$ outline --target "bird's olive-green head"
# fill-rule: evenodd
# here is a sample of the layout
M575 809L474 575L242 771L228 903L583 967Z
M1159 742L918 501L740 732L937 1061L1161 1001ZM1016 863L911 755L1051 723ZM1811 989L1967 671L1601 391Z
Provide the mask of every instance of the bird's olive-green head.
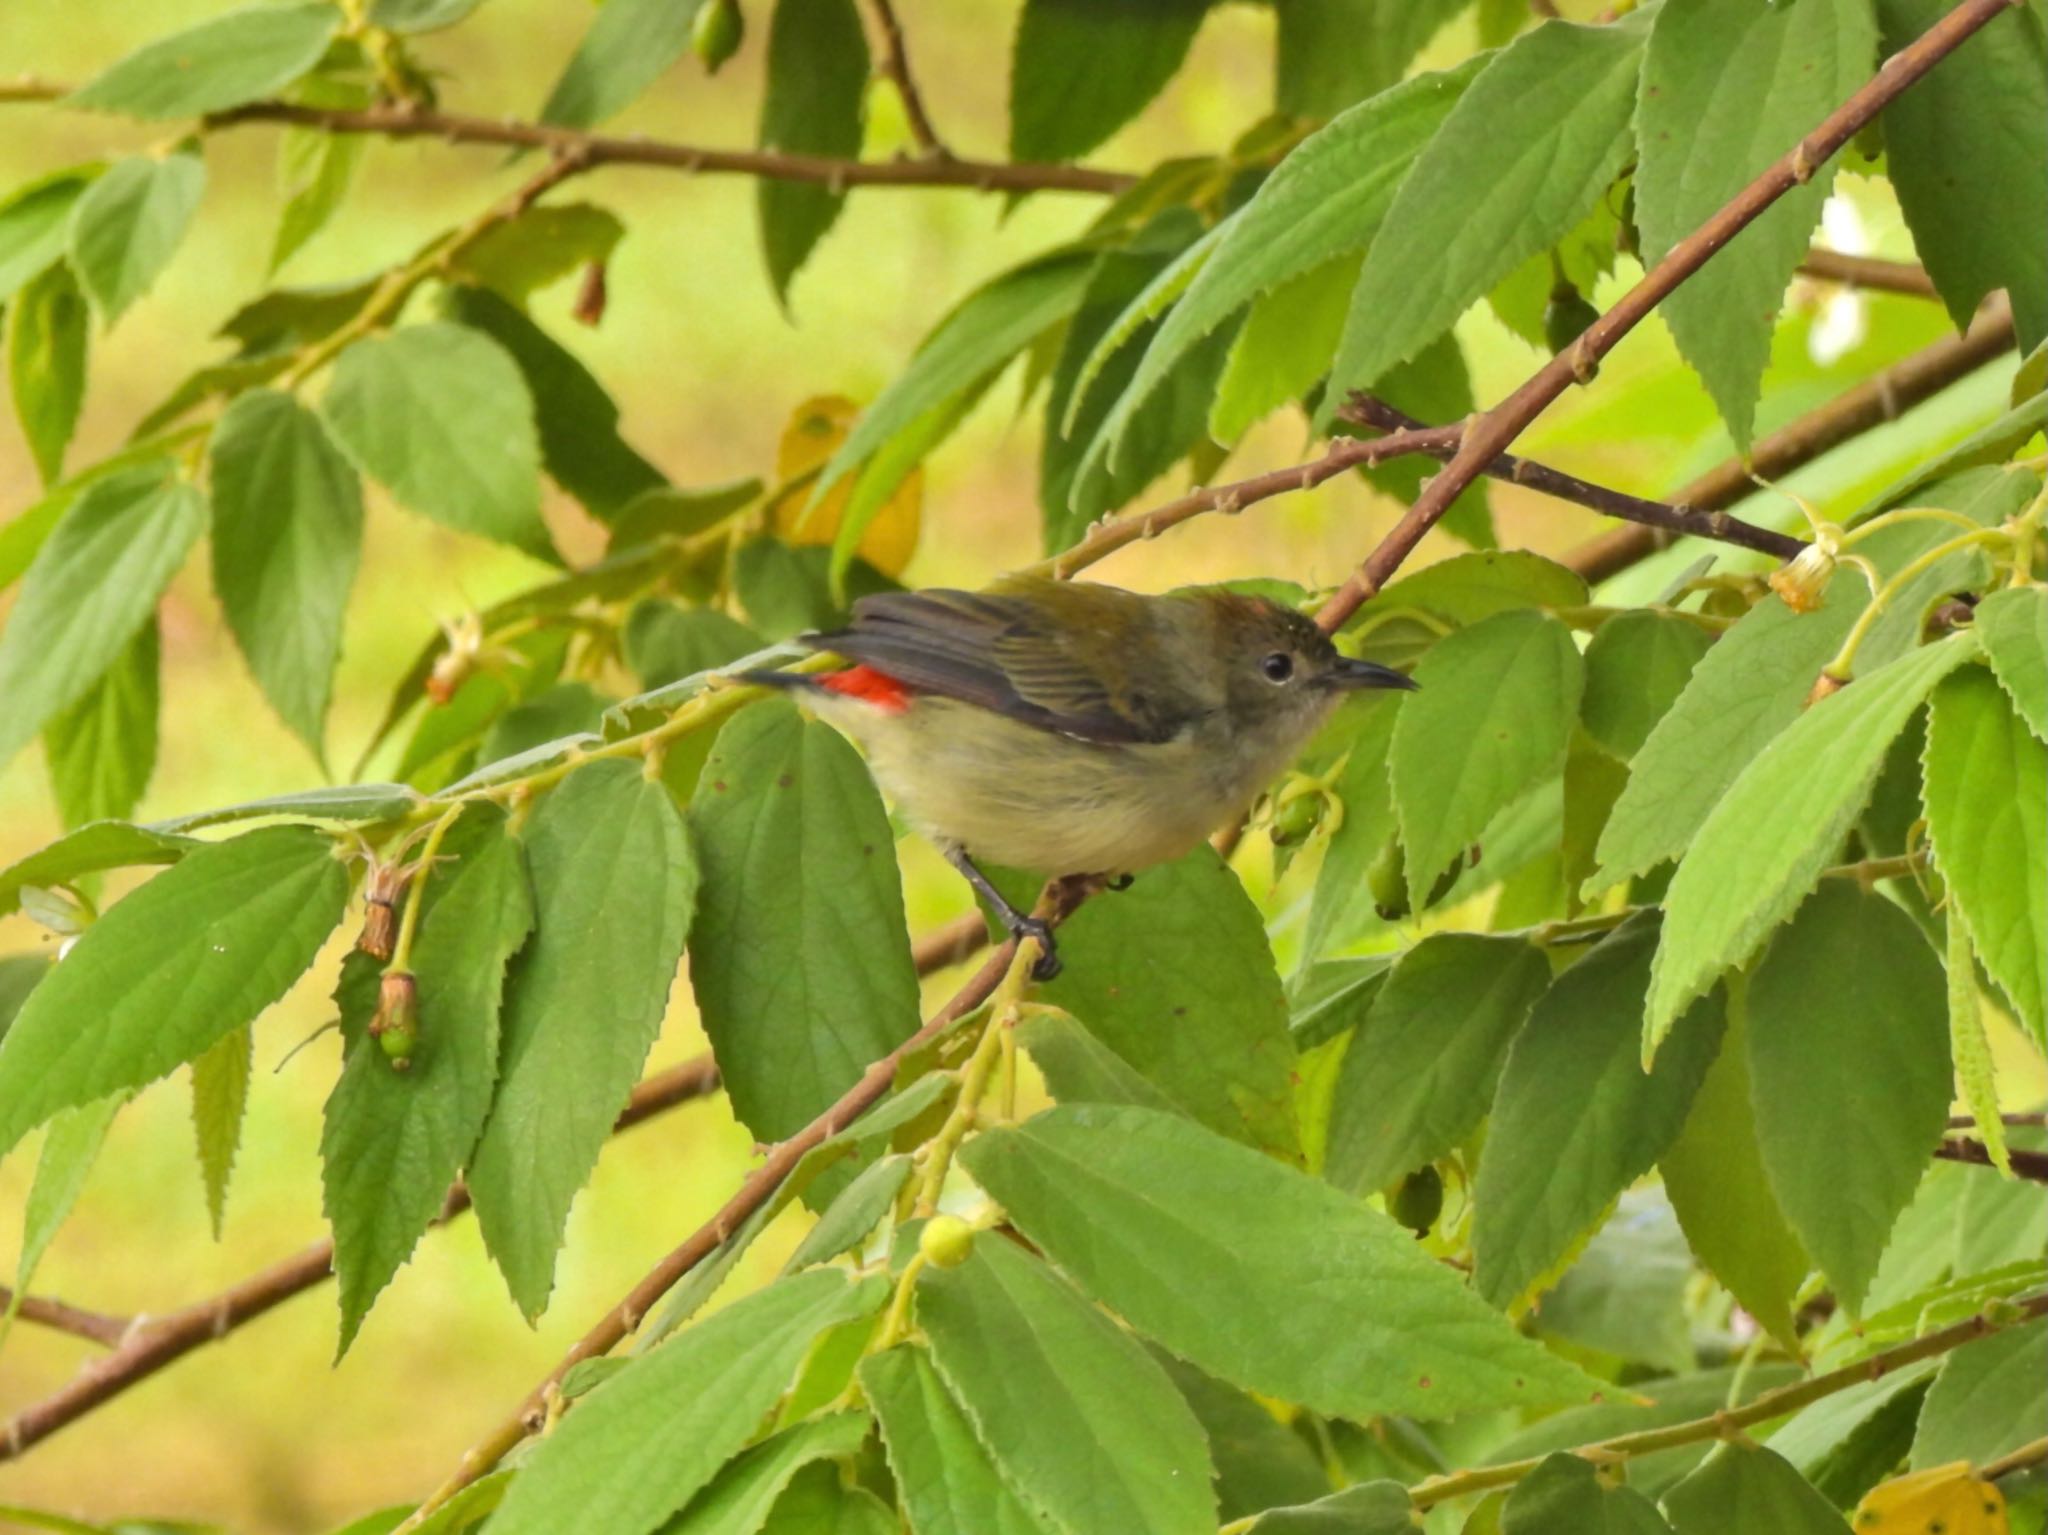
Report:
M1312 731L1346 692L1370 688L1413 688L1412 681L1385 667L1344 656L1307 616L1267 599L1219 591L1205 591L1189 595L1205 611L1214 641L1207 660L1223 690L1223 710L1232 731L1256 738L1299 738Z

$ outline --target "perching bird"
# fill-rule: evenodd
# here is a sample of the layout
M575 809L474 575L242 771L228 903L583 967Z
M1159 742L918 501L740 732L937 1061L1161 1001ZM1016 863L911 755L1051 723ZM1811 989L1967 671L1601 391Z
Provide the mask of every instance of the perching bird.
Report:
M1103 585L1020 576L978 593L939 589L872 596L857 601L846 629L802 636L803 643L854 663L826 673L754 672L745 680L803 690L815 711L862 746L875 777L907 817L993 906L1012 935L1032 935L1042 945L1041 978L1058 970L1048 930L1003 899L972 861L975 857L1042 874L1124 875L1178 857L1246 806L1291 761L1349 690L1415 686L1398 671L1343 655L1307 617L1267 599L1208 588L1150 597Z

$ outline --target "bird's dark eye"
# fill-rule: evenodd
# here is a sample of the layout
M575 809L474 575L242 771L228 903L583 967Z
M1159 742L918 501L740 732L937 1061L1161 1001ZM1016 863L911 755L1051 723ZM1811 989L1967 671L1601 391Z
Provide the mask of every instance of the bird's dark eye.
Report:
M1286 682L1292 676L1294 669L1293 657L1284 652L1275 652L1264 657L1260 663L1262 674L1270 681L1277 684Z

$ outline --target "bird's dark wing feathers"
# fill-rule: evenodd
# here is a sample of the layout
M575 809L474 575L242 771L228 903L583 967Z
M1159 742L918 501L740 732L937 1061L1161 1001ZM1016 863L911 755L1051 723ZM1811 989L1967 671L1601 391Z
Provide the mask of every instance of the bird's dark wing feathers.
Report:
M872 666L912 687L974 704L1035 727L1105 744L1134 744L1167 740L1172 731L1119 711L1106 691L1026 602L1000 595L932 589L870 596L857 601L846 629L803 637L808 644Z

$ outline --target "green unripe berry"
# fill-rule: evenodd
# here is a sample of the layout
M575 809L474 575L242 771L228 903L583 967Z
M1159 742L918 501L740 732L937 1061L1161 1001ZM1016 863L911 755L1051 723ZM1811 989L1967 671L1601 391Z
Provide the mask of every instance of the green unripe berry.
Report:
M1388 1198L1388 1209L1393 1218L1419 1236L1426 1234L1434 1225L1442 1211L1444 1196L1443 1178L1432 1163L1415 1170L1407 1175Z
M409 1071L417 1041L417 1034L410 1027L392 1027L384 1030L375 1036L378 1046L395 1071Z
M1567 350L1600 316L1599 312L1570 282L1560 282L1552 291L1543 313L1544 332L1546 343L1554 354Z
M1286 847L1298 845L1307 840L1320 824L1324 811L1324 797L1319 791L1300 794L1279 804L1274 811L1270 828L1271 839L1276 846Z
M1405 856L1399 838L1390 838L1368 870L1366 878L1376 911L1383 921L1396 921L1407 915L1409 907L1405 873Z
M970 1254L974 1238L974 1229L966 1222L954 1216L941 1214L932 1217L919 1233L919 1252L934 1267L949 1268L960 1266Z
M737 0L707 0L697 10L692 29L692 49L709 73L714 73L739 50L744 36L744 21Z

